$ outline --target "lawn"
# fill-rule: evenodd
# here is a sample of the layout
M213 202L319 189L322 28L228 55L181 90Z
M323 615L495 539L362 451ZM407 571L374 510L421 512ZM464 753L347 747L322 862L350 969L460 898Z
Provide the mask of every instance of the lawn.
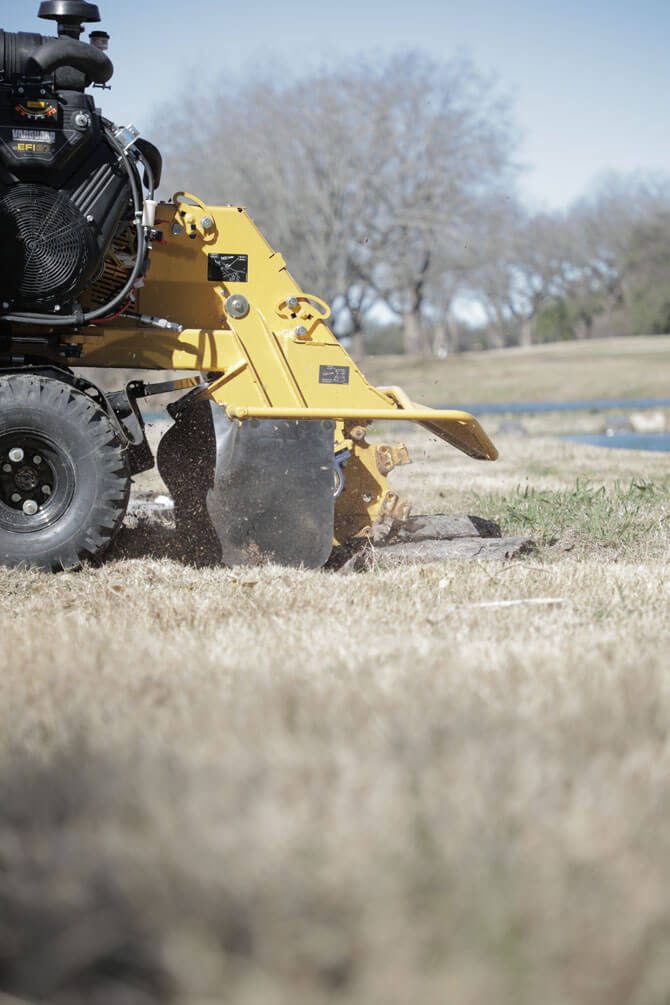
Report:
M455 562L346 575L278 568L196 569L149 555L128 560L118 550L103 567L58 575L0 570L0 607L3 638L0 713L0 1003L234 1005L405 1005L416 1000L424 1005L662 1005L670 985L670 627L670 455L599 450L543 436L497 435L497 419L489 429L502 454L495 464L476 463L420 431L406 437L415 464L394 471L392 486L412 499L416 512L467 512L498 518L505 532L532 534L538 550L513 562ZM458 399L493 395L488 357L477 355L480 375ZM547 362L540 351L535 372L517 380L513 396L527 399ZM654 362L638 385L653 394L661 365ZM548 599L548 605L484 606L501 600ZM599 353L591 358L590 396L598 396ZM137 487L159 487L151 472Z
M653 336L556 343L485 352L469 352L439 360L432 358L388 356L369 357L364 363L364 371L374 383L383 385L402 384L410 395L429 404L447 405L453 402L555 401L606 398L668 397L670 390L670 336Z

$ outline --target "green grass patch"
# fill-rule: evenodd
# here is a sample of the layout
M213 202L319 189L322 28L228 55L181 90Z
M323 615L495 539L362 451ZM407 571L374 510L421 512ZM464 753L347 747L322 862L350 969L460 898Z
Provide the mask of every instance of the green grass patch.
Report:
M628 484L616 482L612 488L595 485L588 480L577 479L574 486L566 490L551 491L519 486L510 497L501 497L495 494L474 495L478 513L499 523L504 534L531 534L540 545L550 545L568 540L574 543L621 549L627 551L657 542L661 543L667 536L670 513L670 478L658 482L634 479Z

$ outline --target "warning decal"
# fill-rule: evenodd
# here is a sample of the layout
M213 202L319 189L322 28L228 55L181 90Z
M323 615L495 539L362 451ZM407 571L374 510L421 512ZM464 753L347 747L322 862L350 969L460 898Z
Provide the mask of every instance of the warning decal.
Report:
M324 384L332 384L345 385L349 383L349 377L350 367L346 366L332 365L320 365L319 372L319 383Z
M208 257L208 281L225 283L248 282L248 254L232 254L210 253Z

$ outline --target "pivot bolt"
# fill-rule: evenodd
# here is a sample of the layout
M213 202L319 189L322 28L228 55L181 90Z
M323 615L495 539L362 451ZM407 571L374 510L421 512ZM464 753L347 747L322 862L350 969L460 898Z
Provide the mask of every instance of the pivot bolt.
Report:
M303 337L307 334L307 330L305 326L299 325L301 326L297 326L295 330L295 334L299 337Z
M28 498L23 504L22 508L24 513L29 516L35 515L38 511L39 507L38 503L34 500Z
M24 453L23 449L19 447L15 447L10 449L9 454L9 459L14 463L20 463L24 458Z
M213 219L208 216L204 216L200 221L201 226L205 231L213 227Z
M233 294L226 299L224 306L227 313L231 318L239 319L243 318L249 312L249 302L242 294Z
M295 296L287 297L286 304L287 306L292 309L296 308L298 305L298 300Z

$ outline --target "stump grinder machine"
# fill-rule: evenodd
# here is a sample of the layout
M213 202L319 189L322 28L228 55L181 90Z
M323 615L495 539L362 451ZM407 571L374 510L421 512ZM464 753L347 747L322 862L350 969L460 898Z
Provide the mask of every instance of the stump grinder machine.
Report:
M162 168L160 152L131 125L119 127L103 116L87 89L106 86L114 70L106 52L109 35L96 29L82 42L83 24L101 20L97 6L83 0L44 0L38 17L57 23L57 37L0 31L0 564L58 570L98 558L114 538L125 516L132 476L154 465L138 401L152 395L176 392L168 411L173 420L157 449L158 468L173 497L178 535L199 543L212 560L231 565L266 560L317 568L327 561L334 547L363 537L382 521L403 521L409 509L386 485L390 469L409 460L404 445L370 444L366 431L372 420L410 420L474 458L494 460L497 452L473 416L461 411L432 409L413 403L399 387L374 387L368 382L328 326L329 306L301 289L241 206L209 206L183 191L164 203L154 199ZM90 366L124 370L193 371L193 376L147 382L136 378L114 392L103 390L82 375Z

